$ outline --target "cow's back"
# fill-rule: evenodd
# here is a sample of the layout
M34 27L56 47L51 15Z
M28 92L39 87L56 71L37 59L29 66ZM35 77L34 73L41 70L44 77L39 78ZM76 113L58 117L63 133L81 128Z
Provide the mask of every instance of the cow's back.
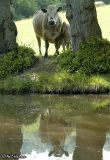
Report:
M38 11L38 13L37 11L33 17L33 25L36 36L44 38L43 37L43 31L42 24L44 16L44 13L42 11Z

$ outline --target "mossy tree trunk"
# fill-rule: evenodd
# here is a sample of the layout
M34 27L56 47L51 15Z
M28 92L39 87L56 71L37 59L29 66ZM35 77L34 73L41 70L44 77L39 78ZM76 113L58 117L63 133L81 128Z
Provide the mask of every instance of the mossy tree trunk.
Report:
M79 49L79 45L83 43L91 37L94 36L102 37L102 35L100 27L97 20L97 16L96 9L94 4L94 0L66 0L66 15L71 27L72 41L72 45L73 49L75 52Z
M0 0L0 54L6 53L8 51L15 50L17 47L16 38L17 34L17 30L15 24L12 19L12 15L10 9L10 3L12 3L12 0Z

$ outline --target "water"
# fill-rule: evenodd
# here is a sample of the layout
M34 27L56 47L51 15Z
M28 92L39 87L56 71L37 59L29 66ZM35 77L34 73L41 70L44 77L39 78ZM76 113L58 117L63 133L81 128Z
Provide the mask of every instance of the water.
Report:
M70 96L34 95L26 95L24 96L0 96L0 159L16 159L23 160L21 159L30 160L79 160L110 160L110 100L110 96L103 95L99 96L99 95L95 96L91 95L87 96Z

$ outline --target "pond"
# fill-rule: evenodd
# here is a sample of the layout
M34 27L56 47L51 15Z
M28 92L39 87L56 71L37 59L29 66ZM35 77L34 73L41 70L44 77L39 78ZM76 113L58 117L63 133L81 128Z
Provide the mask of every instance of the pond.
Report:
M75 96L41 95L26 95L22 96L0 95L0 159L14 159L23 160L21 159L30 160L79 160L110 160L110 99L110 95L85 95L81 96L79 95Z

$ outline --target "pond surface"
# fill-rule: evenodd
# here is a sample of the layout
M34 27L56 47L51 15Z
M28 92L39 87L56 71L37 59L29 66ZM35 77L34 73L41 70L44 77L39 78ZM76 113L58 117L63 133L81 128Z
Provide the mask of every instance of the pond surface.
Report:
M23 160L21 159L30 160L92 160L110 160L110 96L103 95L99 96L99 95L95 96L91 95L87 96L73 96L41 95L9 96L5 96L1 95L0 98L0 159L16 159Z

